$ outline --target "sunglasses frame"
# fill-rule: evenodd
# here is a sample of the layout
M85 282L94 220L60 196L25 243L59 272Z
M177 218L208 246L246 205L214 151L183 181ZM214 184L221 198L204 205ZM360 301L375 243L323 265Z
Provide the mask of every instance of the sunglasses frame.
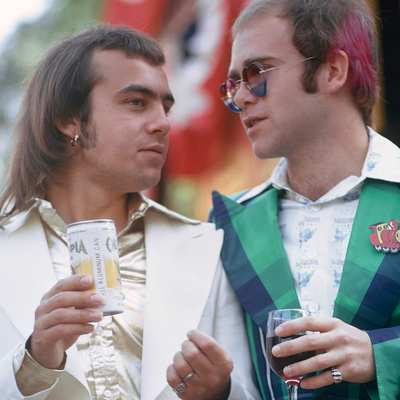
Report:
M234 102L234 98L241 84L243 83L247 89L253 96L261 98L267 96L267 79L265 79L261 82L254 85L250 85L248 79L248 74L249 68L257 67L257 75L265 74L270 71L292 66L317 58L315 57L309 57L294 63L286 64L279 66L267 68L259 61L255 61L243 68L242 73L242 79L236 80L228 79L220 85L221 99L230 111L235 112L240 112L243 110ZM228 82L232 85L235 90L233 95L227 88Z

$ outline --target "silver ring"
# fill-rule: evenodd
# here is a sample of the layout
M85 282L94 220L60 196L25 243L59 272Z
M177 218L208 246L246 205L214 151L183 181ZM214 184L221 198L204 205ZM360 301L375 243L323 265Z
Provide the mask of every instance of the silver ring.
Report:
M331 374L334 384L338 384L342 382L343 381L343 377L341 372L336 368L331 368Z
M187 384L185 383L187 382L194 376L194 372L189 372L189 373L185 375L182 379L183 383Z
M186 385L184 382L179 383L174 389L173 389L176 394L179 395L183 395L185 391L187 386Z

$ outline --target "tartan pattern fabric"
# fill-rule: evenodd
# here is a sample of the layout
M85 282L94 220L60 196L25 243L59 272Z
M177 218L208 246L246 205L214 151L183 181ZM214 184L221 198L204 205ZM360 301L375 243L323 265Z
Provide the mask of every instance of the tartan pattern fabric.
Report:
M334 316L344 321L367 331L373 344L377 370L377 381L366 385L344 383L313 391L299 390L299 399L369 399L392 400L400 396L400 368L388 370L385 366L389 358L400 352L400 329L397 325L400 321L400 254L386 254L377 252L370 243L368 226L393 219L400 220L400 185L377 180L367 179L363 187L348 247L339 290L335 303ZM217 228L223 228L225 236L221 256L228 278L244 310L251 353L259 387L264 400L273 399L269 393L265 363L260 340L259 328L265 330L268 311L281 308L298 308L299 304L286 254L283 245L277 217L279 192L269 185L265 191L241 204L217 193L213 194L213 218ZM275 399L287 399L287 392L280 379L271 373L271 382ZM400 353L396 358L400 365Z

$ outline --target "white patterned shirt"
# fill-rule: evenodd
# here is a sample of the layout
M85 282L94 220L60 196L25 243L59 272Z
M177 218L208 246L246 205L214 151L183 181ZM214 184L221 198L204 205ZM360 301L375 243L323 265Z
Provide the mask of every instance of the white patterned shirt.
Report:
M275 188L283 190L284 194L280 200L278 215L279 222L285 249L287 254L297 293L302 308L329 316L333 314L334 303L338 292L345 258L362 185L366 178L371 178L394 182L400 182L400 149L392 143L369 128L369 149L362 170L361 176L350 176L341 181L327 193L317 200L313 201L293 191L289 186L287 180L287 160L283 158L279 161L272 174L270 181Z

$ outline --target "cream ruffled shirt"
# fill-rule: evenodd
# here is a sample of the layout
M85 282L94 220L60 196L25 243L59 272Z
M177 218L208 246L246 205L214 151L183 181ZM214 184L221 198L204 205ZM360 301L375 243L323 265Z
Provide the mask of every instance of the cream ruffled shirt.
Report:
M122 287L125 298L123 313L115 316L106 317L98 323L93 333L81 336L77 342L77 347L82 359L82 363L93 400L140 400L140 384L144 309L145 297L146 267L143 217L149 206L144 199L136 212L131 212L128 224L118 235ZM66 233L66 225L49 202L39 199L36 204L44 226L50 254L57 280L62 279L71 274ZM55 381L61 371L49 370L38 365L27 353L23 363L17 374L17 381L24 393L35 393L51 386ZM23 379L29 376L29 380Z

